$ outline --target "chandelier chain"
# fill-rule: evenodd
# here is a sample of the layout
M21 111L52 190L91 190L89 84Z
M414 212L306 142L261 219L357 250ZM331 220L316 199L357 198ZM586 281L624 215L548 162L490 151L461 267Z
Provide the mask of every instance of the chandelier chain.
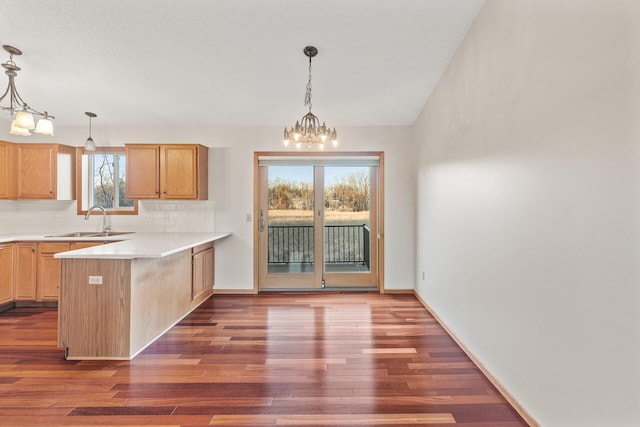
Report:
M309 74L307 86L306 85L305 103L304 105L309 107L309 112L311 112L312 104L311 97L312 99L312 60L310 56L309 60L309 64L308 68Z

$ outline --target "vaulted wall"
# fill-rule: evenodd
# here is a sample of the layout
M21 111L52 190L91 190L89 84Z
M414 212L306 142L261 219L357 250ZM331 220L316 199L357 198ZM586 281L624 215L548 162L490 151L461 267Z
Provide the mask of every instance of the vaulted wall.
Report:
M414 141L417 149L416 290L477 357L543 426L640 426L640 320L639 299L640 220L640 3L632 1L566 0L516 2L504 0L488 0L414 126Z

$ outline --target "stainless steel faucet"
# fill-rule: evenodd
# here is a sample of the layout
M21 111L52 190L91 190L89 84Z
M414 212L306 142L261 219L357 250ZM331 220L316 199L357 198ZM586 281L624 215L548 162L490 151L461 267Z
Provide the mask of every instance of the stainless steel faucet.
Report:
M90 218L91 212L92 210L97 209L101 210L103 215L103 224L102 229L103 233L105 233L109 232L110 228L110 227L107 223L107 218L106 209L103 207L98 205L94 205L88 209L84 219L87 220Z

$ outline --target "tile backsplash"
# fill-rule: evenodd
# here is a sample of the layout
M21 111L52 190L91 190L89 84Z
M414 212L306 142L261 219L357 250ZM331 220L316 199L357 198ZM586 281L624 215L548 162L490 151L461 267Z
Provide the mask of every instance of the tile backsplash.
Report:
M107 219L113 231L160 232L167 231L195 232L200 231L215 231L215 201L140 201L138 215L108 215ZM86 221L83 215L77 215L76 201L10 201L0 200L0 234L5 234L19 232L46 232L85 231L102 230L102 219L100 215L93 215Z

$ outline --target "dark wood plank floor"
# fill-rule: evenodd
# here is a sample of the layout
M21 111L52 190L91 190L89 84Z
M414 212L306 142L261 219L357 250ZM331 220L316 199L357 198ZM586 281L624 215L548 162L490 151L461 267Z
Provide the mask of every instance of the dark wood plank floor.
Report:
M215 295L132 361L65 361L62 350L56 347L57 310L20 308L0 314L0 425L13 426L147 425L170 426L233 425L452 425L490 427L527 426L522 419L412 295L381 295L374 293L267 293L256 296Z

